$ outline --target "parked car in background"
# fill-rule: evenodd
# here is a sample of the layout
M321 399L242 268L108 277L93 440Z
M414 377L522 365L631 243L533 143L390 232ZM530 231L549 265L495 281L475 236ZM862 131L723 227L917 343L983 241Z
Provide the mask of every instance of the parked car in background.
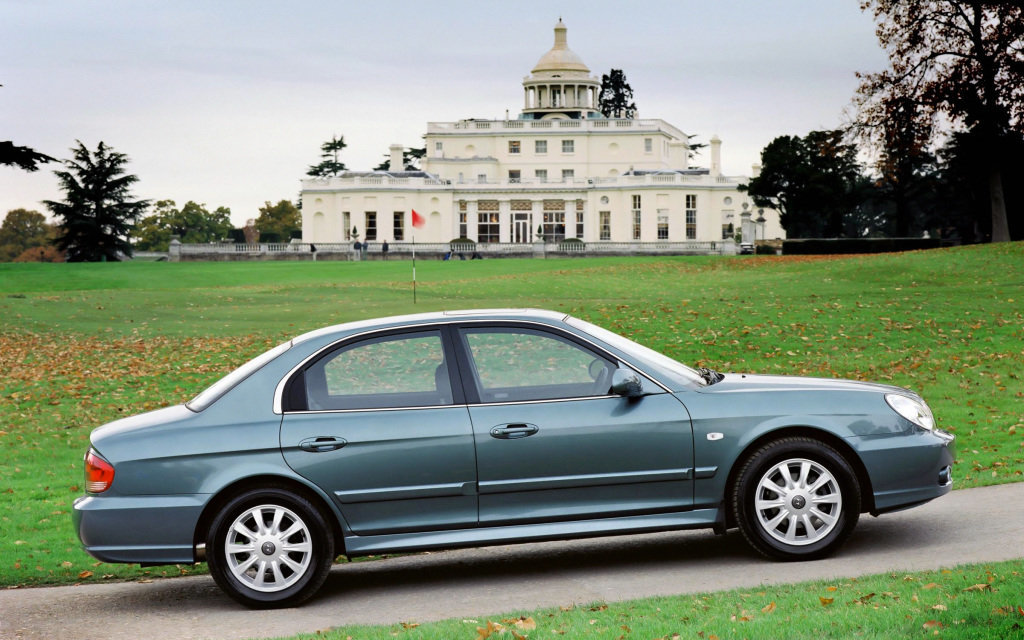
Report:
M755 253L755 247L754 243L746 242L741 242L739 246L739 253L742 255L751 255Z
M217 584L235 600L252 607L292 606L310 597L324 581L335 557L678 529L711 528L720 533L736 527L759 552L780 560L817 559L832 552L849 536L861 513L879 514L920 504L951 491L952 437L937 428L926 402L907 389L852 381L738 374L691 368L607 330L562 313L531 309L436 313L353 322L303 334L251 360L186 403L120 420L94 430L85 460L86 495L74 501L73 523L86 551L102 561L150 565L206 561Z

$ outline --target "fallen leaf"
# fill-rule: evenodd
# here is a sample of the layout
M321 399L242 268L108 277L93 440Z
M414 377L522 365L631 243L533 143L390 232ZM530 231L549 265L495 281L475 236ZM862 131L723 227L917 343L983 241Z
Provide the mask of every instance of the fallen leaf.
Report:
M923 628L926 630L941 628L945 627L941 622L934 620L930 620L923 623Z
M522 617L512 623L518 628L526 630L531 630L536 629L536 624L535 620L531 617Z
M776 608L776 604L774 601L762 608L761 611L763 613L769 613L773 612Z
M421 625L418 623L413 622L409 623L405 622L400 622L402 628L408 630L408 629L412 629L417 627Z
M834 601L834 598L831 598L819 597L822 606L827 606L831 605Z
M975 591L991 591L991 585L987 583L979 583L967 588L963 589L964 592Z
M928 590L935 588L939 586L937 583L931 582L922 587L923 589Z
M933 610L943 611L947 611L947 606L942 604L937 604L932 607Z
M830 592L834 592L837 591L837 587L833 586L830 586L826 588L826 591Z
M88 570L84 570L78 574L78 578L81 579L85 579L89 578L93 576L93 572Z

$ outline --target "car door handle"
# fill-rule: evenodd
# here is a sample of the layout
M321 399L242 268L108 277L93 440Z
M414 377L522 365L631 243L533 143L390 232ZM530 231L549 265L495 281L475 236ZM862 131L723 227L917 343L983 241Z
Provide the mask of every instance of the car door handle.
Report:
M302 440L299 444L299 449L310 452L327 452L336 450L345 446L347 442L344 438L336 437L330 437L322 436L320 437L315 437Z
M490 431L491 436L498 439L512 439L523 438L537 433L539 429L536 425L521 423L514 423L495 426Z

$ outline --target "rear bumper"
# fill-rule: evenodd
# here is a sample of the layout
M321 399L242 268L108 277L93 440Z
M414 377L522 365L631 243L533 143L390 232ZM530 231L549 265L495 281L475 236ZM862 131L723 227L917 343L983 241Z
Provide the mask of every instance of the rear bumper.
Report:
M195 561L194 534L199 517L209 496L205 494L192 495L150 496L83 496L74 501L72 517L75 530L86 552L101 561L113 563L141 563L152 564L191 563Z

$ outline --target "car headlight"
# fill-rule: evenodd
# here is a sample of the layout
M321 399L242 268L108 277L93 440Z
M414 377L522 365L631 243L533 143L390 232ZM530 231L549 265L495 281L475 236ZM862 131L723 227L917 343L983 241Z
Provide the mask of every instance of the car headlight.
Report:
M922 401L909 396L898 394L886 394L885 399L889 406L897 413L916 425L928 431L933 431L935 426L934 416L927 404Z

